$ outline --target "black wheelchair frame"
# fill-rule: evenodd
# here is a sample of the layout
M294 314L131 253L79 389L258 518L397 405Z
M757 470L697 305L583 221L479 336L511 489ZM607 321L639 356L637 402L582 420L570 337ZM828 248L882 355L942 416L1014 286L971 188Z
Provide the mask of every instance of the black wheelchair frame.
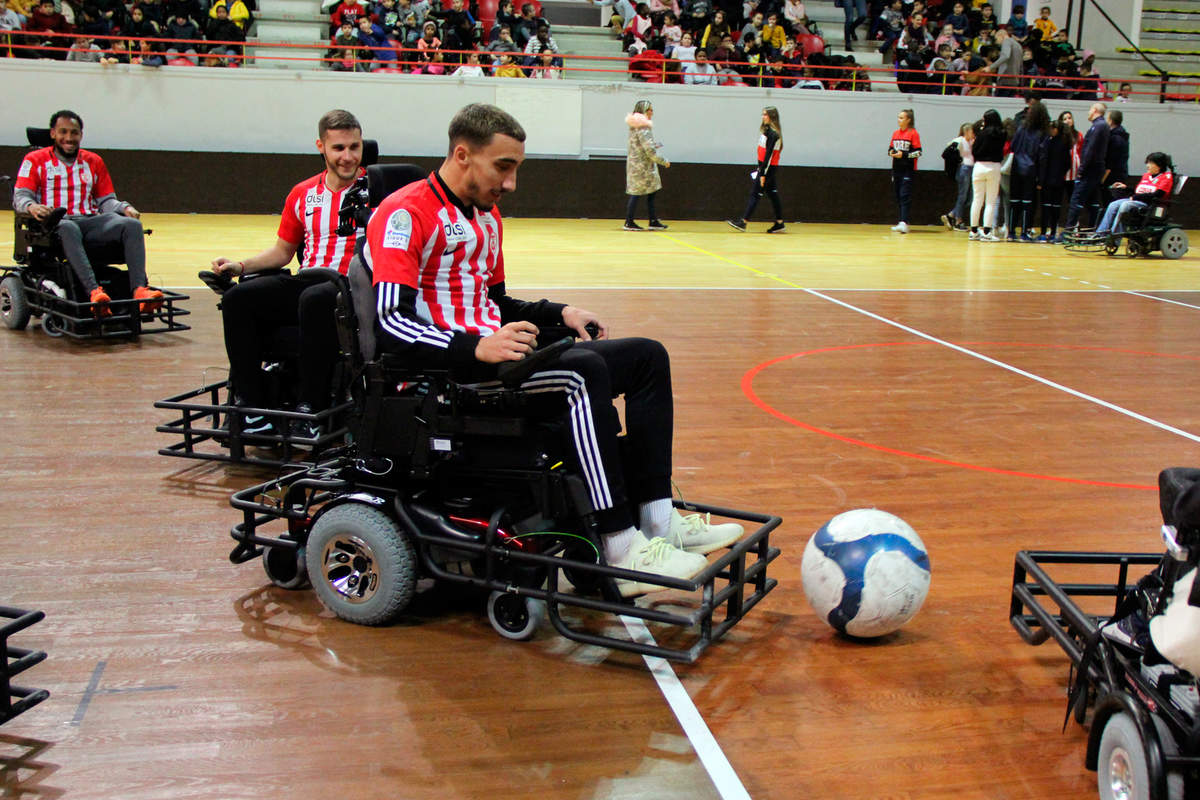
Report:
M42 611L29 611L0 605L0 619L9 620L0 626L0 653L3 657L0 667L0 724L7 722L48 698L50 693L43 689L27 688L13 685L12 678L44 660L47 653L13 646L8 643L9 637L41 621L45 617Z
M1146 256L1155 251L1161 252L1166 259L1175 260L1183 257L1188 251L1188 237L1183 227L1168 220L1168 209L1170 204L1181 191L1188 180L1188 176L1176 175L1171 195L1162 205L1158 205L1139 214L1138 218L1123 220L1125 227L1123 231L1100 234L1085 230L1064 232L1064 246L1068 251L1096 253L1103 252L1110 256L1117 255L1124 243L1126 257Z

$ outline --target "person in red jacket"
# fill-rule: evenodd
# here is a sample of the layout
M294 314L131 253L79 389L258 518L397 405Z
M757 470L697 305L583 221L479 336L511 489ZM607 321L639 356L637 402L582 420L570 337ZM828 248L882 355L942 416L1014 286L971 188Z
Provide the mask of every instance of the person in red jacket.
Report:
M902 109L898 115L899 128L891 136L887 153L892 159L892 180L895 194L899 207L899 222L891 230L901 233L907 233L911 204L912 186L918 160L921 154L921 144L919 135L915 128L915 117L912 109Z
M40 4L32 10L26 29L32 33L47 33L68 34L73 32L74 28L61 13L55 11L53 0L43 0ZM48 36L40 40L41 45L48 48L62 48L36 51L24 51L32 57L65 60L71 40L60 36ZM39 38L35 36L29 40L34 41Z

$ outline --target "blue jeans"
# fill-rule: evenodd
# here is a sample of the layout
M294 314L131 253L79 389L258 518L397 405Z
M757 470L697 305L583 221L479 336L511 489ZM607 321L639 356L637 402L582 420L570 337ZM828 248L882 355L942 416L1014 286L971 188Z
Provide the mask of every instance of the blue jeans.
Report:
M957 193L955 205L951 214L958 223L966 223L968 219L972 197L972 184L973 164L960 164L956 175Z
M1146 203L1132 199L1114 200L1107 206L1100 224L1096 230L1096 234L1107 233L1111 230L1115 233L1122 233L1123 227L1120 222L1125 213L1131 210L1148 208Z
M867 0L843 0L843 9L845 17L844 32L846 44L851 41L853 31L856 26L867 19Z

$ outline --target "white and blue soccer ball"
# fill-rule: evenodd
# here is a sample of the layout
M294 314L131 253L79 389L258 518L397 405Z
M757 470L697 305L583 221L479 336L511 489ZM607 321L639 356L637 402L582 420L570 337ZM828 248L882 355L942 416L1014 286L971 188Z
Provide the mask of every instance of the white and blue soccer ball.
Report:
M838 632L864 638L883 636L897 630L916 614L927 596L931 577L930 562L924 543L912 527L895 515L876 509L855 509L835 516L810 538L802 559L802 577L805 594L817 614Z

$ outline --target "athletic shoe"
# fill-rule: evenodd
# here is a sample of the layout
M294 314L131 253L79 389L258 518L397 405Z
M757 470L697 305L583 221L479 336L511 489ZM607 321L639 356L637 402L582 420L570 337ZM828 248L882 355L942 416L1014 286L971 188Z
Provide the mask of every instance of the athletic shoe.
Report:
M1038 243L1049 243L1052 239L1045 234L1039 236L1034 240Z
M1001 226L994 231L999 239L1003 239L1007 238L1008 231L1006 226Z
M955 227L953 219L947 214L943 214L940 218L944 225L948 230L953 230Z
M1000 237L999 237L994 233L981 233L977 241L986 242L997 242L1001 241Z
M275 424L264 415L245 415L242 420L241 433L249 435L272 435L276 433Z
M892 231L904 234L908 233L909 229L906 222L901 221L896 225L891 227Z
M743 527L736 523L711 524L711 514L695 514L683 515L677 509L673 509L669 526L669 541L677 547L691 553L705 554L727 546L738 540L744 533Z
M954 225L954 230L960 232L965 232L970 230L969 226L963 223L958 223Z
M1114 623L1107 623L1101 627L1102 635L1108 640L1141 652L1145 651L1150 640L1149 624L1139 609Z
M635 222L630 220L624 223L623 229L626 231L643 231L644 229Z
M656 231L667 230L668 226L660 221L656 219L649 221L648 226L649 230Z
M292 419L289 428L292 439L310 440L312 441L292 441L293 446L297 449L306 451L312 450L315 442L322 434L321 425L315 421ZM294 410L299 413L310 414L314 413L311 406L305 403L299 403Z
M1055 244L1062 244L1065 242L1064 233L1059 233L1053 238L1052 243Z
M1036 241L1029 233L1024 233L1019 237L1019 241L1023 243L1033 243Z
M725 222L732 227L740 232L746 232L746 224L744 220L734 220L730 219Z
M650 573L654 575L683 579L690 579L705 569L708 562L702 555L686 552L673 546L665 538L657 537L649 540L639 531L635 535L629 549L621 559L615 562L610 562L610 566ZM621 597L629 597L664 590L669 587L654 584L622 579L617 579L616 584Z
M971 230L969 233L968 239L972 241L978 241L981 237L982 234L977 230Z
M161 291L147 287L137 287L133 293L133 299L138 300L146 301L141 303L139 307L142 312L155 312L161 309L163 304L162 299L164 295Z
M110 297L102 288L98 287L90 292L89 303L96 304L92 312L97 316L112 316L112 310L108 305L111 301Z
M782 223L774 223L765 233L771 234L780 233L785 231L785 225Z

